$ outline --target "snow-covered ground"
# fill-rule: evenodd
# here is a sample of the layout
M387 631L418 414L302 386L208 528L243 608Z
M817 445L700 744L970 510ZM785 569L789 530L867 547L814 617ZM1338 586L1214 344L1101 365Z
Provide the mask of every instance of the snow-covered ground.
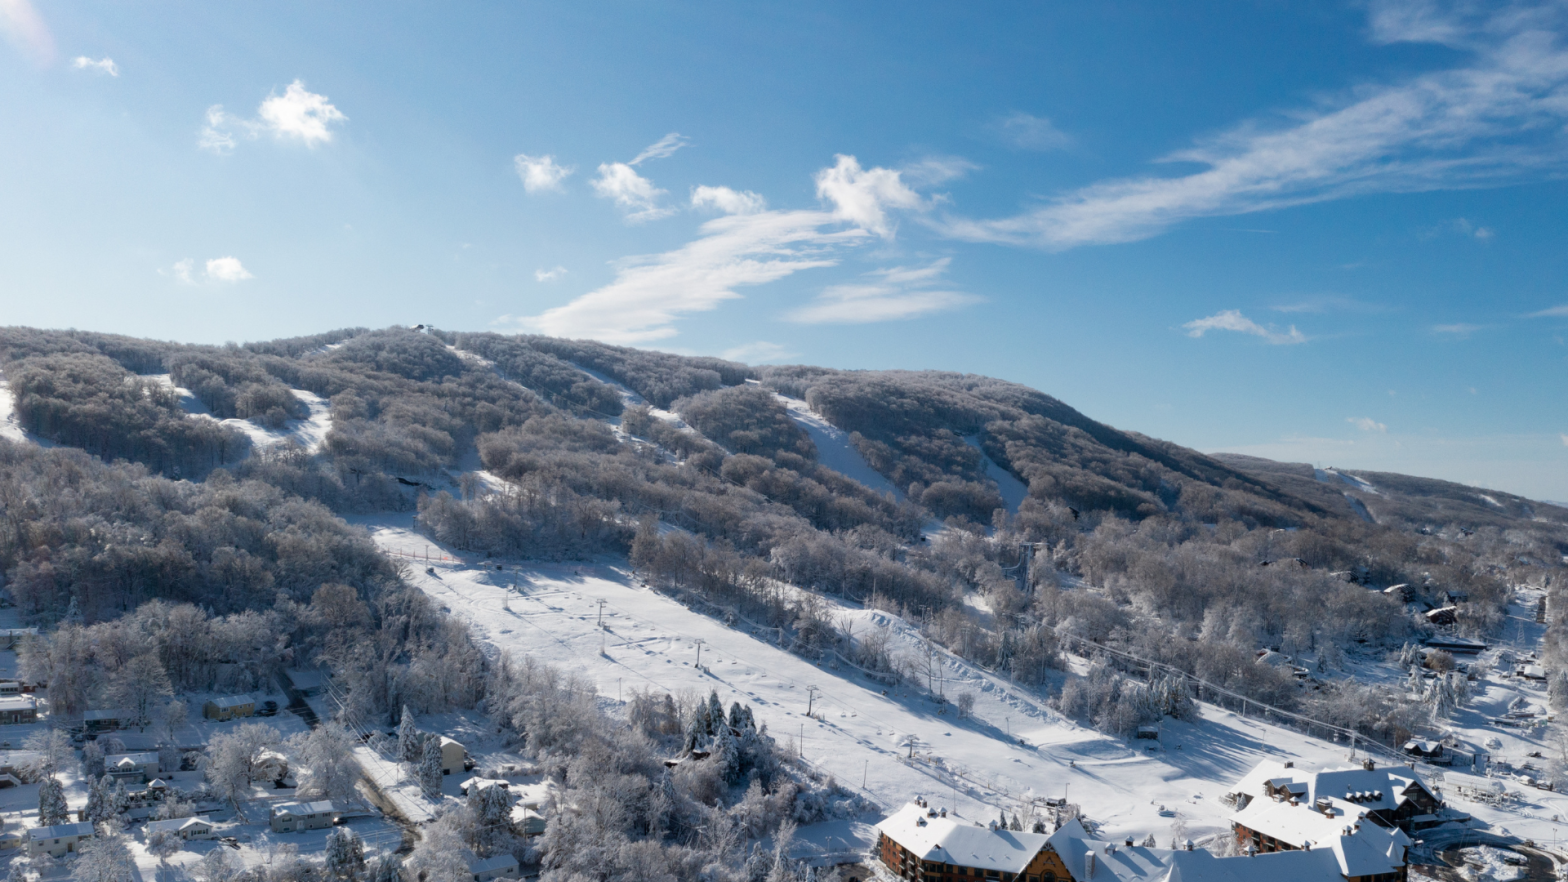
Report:
M573 367L590 377L614 389L621 398L624 407L648 406L651 417L660 420L681 431L696 435L700 434L674 412L652 406L646 399L628 387L605 375L572 362L567 362ZM609 421L620 432L620 418L614 418Z
M17 442L27 442L27 437L17 421L14 406L14 399L6 381L0 379L0 437Z
M851 443L849 433L833 425L824 417L812 410L806 402L774 392L775 396L798 426L807 433L816 446L818 462L880 493L890 493L901 501L905 494L888 479L873 469L860 452Z
M985 472L991 479L997 482L1000 494L1009 510L1015 513L1028 494L1028 488L1015 476L1002 467L984 453L977 436L969 436L964 439L966 443L980 453Z
M309 416L300 420L288 420L282 430L273 430L247 420L235 419L224 419L219 422L244 433L258 449L293 440L312 454L319 450L331 428L330 403L314 393L299 389L291 389L292 394L309 408ZM217 420L208 408L188 389L175 385L170 375L160 374L147 377L176 392L180 397L180 405L187 414L203 418Z
M1112 739L1062 718L1032 693L937 649L933 688L951 699L964 690L976 695L974 719L958 720L950 702L945 709L929 698L923 681L891 689L849 668L815 664L774 646L773 632L730 627L642 586L622 560L567 564L490 560L483 565L441 564L411 577L422 590L471 624L480 639L500 651L530 655L593 679L604 696L624 700L633 688L668 692L717 690L723 702L747 702L776 739L802 750L806 759L884 807L894 807L919 793L972 819L989 820L1000 809L1016 811L1022 798L1067 796L1114 839L1126 835L1169 838L1176 811L1194 839L1226 829L1229 809L1218 800L1255 763L1265 758L1293 760L1300 766L1334 767L1348 762L1347 747L1205 705L1199 722L1166 721L1159 744ZM1568 799L1509 782L1517 802L1494 806L1460 796L1453 784L1463 776L1449 772L1444 795L1454 807L1482 819L1492 831L1551 842L1553 816L1568 817ZM860 637L885 629L896 652L917 665L929 650L911 625L885 612L839 608L836 615ZM378 544L403 548L425 544L402 517L366 522ZM1478 721L1508 696L1490 683L1470 713ZM1528 733L1507 733L1500 754L1521 756L1536 744ZM843 828L866 842L868 827ZM596 626L603 599L604 630Z

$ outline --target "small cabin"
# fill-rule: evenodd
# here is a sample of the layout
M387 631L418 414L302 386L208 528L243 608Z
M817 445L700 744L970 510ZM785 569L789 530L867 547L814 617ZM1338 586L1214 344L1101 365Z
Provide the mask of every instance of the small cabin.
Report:
M440 736L440 743L442 775L448 775L464 771L467 756L466 749L460 742L447 736Z
M81 842L95 835L94 824L81 822L29 829L27 841L30 854L35 855L45 854L58 858L70 853L79 851Z
M213 827L211 823L196 817L181 818L148 822L145 826L145 832L149 837L155 833L161 833L178 836L183 841L213 839Z
M206 719L217 721L227 721L239 718L252 716L255 712L255 701L251 696L223 696L205 702L203 709L203 714Z
M270 809L269 826L275 832L293 832L330 827L336 822L338 812L331 801L317 801L315 802L290 802L277 804Z

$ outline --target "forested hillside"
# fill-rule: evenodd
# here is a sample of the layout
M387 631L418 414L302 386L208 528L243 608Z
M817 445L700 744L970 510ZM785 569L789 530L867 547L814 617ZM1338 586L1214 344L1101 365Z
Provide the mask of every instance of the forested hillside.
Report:
M810 591L901 613L957 653L1027 683L1044 684L1060 663L1060 641L1085 639L1166 663L1252 697L1362 728L1369 737L1400 738L1418 712L1390 696L1351 687L1302 690L1289 671L1252 662L1266 646L1333 666L1348 652L1392 651L1434 629L1420 611L1459 594L1456 631L1481 636L1496 628L1512 584L1546 584L1568 554L1568 510L1394 474L1350 476L1246 458L1214 457L1103 424L1040 392L1000 380L950 373L762 367L549 338L396 328L220 347L191 346L86 333L0 330L0 362L20 426L35 439L82 451L5 444L3 571L10 596L33 622L53 628L74 605L85 626L111 621L150 600L199 603L217 615L299 615L323 584L348 585L381 626L376 604L409 605L395 572L334 515L416 509L426 534L470 553L553 559L626 554L660 589L702 600L789 633L798 653L838 653L869 669L907 676L909 663L838 631ZM800 400L847 435L854 451L896 490L881 493L828 466L781 396ZM1067 706L1101 727L1120 730L1149 710L1115 671L1103 671L1074 690ZM292 652L322 653L356 675L390 663L431 670L404 650L328 650L299 626ZM305 413L295 389L329 400L331 428L318 448L264 440ZM1024 543L1035 547L1032 577L1021 587L1011 573ZM384 682L361 693L365 706L385 711L397 704ZM1016 510L1005 504L998 473L1028 488ZM188 392L208 413L189 415L180 403ZM1404 582L1408 598L1380 590Z

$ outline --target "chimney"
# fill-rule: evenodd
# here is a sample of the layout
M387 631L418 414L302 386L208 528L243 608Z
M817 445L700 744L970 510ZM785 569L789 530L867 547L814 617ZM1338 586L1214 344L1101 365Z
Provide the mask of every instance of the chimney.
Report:
M940 809L939 816L945 818L947 815L947 811L945 807Z
M1134 845L1134 841L1132 837L1127 837L1124 842L1124 846L1127 848L1132 848Z
M1096 866L1096 855L1091 851L1085 853L1085 880L1094 878Z
M1185 842L1184 846L1186 851L1194 851L1194 845L1193 841L1189 837Z
M1367 771L1375 771L1375 762L1369 758L1363 761L1363 769Z
M1284 768L1293 768L1294 766L1293 761L1286 761L1282 764Z
M1308 840L1303 842L1302 851L1310 851L1312 847L1312 843Z

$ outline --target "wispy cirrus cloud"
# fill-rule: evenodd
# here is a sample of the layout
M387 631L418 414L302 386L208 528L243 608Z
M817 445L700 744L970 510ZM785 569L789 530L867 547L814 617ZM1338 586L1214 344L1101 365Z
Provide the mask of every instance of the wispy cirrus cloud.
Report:
M1072 138L1058 128L1050 119L1023 112L1015 112L996 123L995 128L1005 141L1017 148L1038 151L1062 150L1072 145Z
M537 269L534 274L537 282L548 283L557 281L567 275L568 271L565 267L559 265L549 270L541 269Z
M1349 417L1346 421L1360 429L1367 432L1386 433L1388 428L1385 424L1378 422L1369 417Z
M587 337L614 343L635 344L668 338L676 334L675 322L686 315L713 310L726 301L742 297L738 289L774 282L804 270L835 266L847 250L891 233L893 212L910 207L925 207L919 196L902 183L897 171L876 167L864 169L853 156L838 156L834 165L816 176L820 195L834 210L762 210L728 214L700 225L698 238L675 250L625 261L613 282L536 316L502 316L495 323L558 336ZM700 203L714 207L753 208L752 194L711 187ZM631 206L650 204L658 194L629 189L637 199ZM616 199L621 190L612 189L600 194Z
M1379 313L1388 311L1388 306L1330 294L1309 296L1292 302L1275 305L1270 307L1272 311L1290 314L1319 314L1340 312L1357 313Z
M208 107L198 143L202 149L219 154L230 153L241 139L253 139L268 133L276 139L297 141L311 148L330 142L334 136L333 126L346 122L348 118L323 95L308 91L301 80L294 80L281 95L273 93L263 100L254 119L242 118L226 112L221 104Z
M552 155L533 156L526 154L517 154L514 158L514 167L523 183L526 192L531 193L562 189L561 183L574 172L575 168L558 164Z
M1231 331L1259 337L1272 344L1279 345L1303 344L1308 338L1296 329L1293 324L1286 332L1280 332L1270 327L1266 327L1246 317L1238 310L1224 310L1211 316L1186 323L1182 326L1187 332L1189 337L1200 338L1210 331Z
M943 286L940 281L950 262L950 258L942 258L924 266L881 269L865 275L865 282L828 286L811 304L792 311L785 316L790 321L805 324L855 324L910 319L979 302L983 298Z
M1534 318L1568 318L1568 304L1558 305L1527 314L1527 317Z
M1176 224L1198 218L1240 215L1370 193L1408 192L1514 183L1563 170L1568 164L1561 131L1568 120L1568 51L1561 36L1568 14L1559 3L1538 6L1426 3L1407 0L1378 0L1372 4L1372 34L1378 42L1437 42L1467 54L1466 64L1397 81L1356 87L1336 102L1246 122L1162 159L1202 164L1203 170L1188 174L1135 176L1094 183L1011 217L990 220L947 218L936 225L956 238L1062 250L1085 245L1127 242L1154 236Z
M598 177L589 182L598 196L612 200L623 210L627 221L635 223L658 219L674 214L677 210L659 205L659 198L668 192L657 188L650 179L643 177L629 163L602 163L598 167Z
M78 56L73 60L72 65L77 70L89 70L115 77L119 77L119 70L112 58L106 57L98 60L94 60L86 56Z
M753 214L766 210L766 200L760 195L751 191L738 191L728 187L718 186L699 186L693 189L690 201L693 208L712 208L727 214Z
M637 166L649 160L666 158L691 142L676 132L672 132L645 148L628 164L632 166Z

